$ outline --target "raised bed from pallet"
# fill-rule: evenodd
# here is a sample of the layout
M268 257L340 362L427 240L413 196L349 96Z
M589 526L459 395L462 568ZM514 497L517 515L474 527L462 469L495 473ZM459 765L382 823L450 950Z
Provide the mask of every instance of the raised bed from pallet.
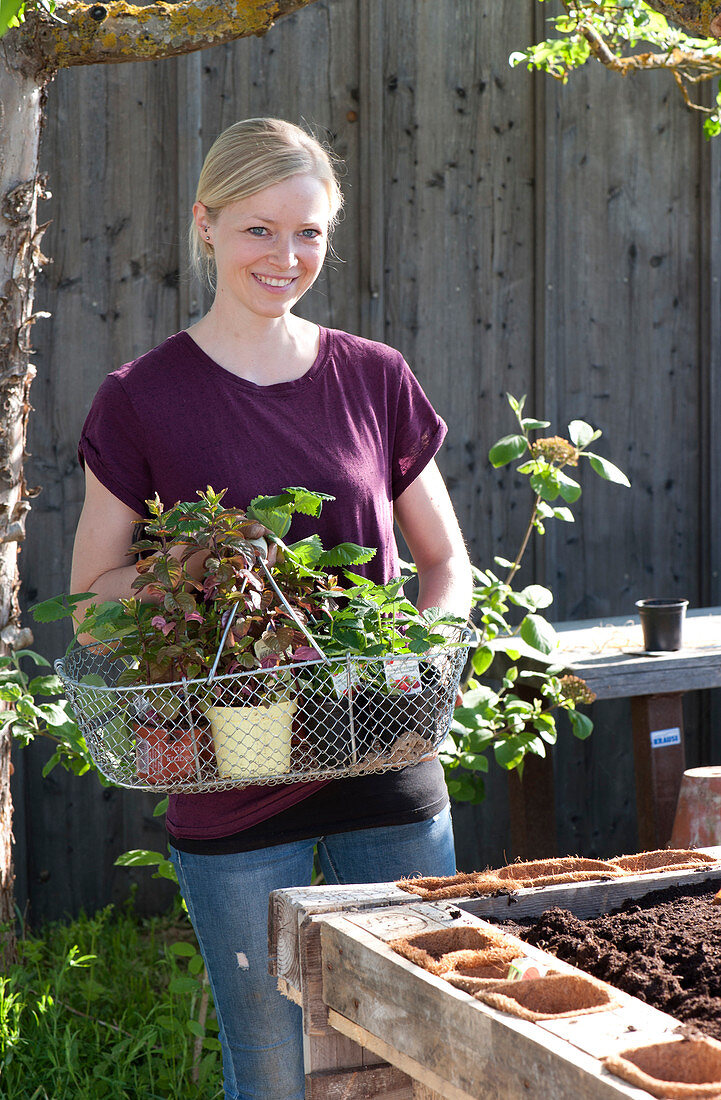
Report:
M677 1034L678 1021L617 990L620 1009L543 1023L529 1023L492 1009L396 954L385 943L424 930L464 924L483 925L482 918L535 917L552 906L563 906L581 917L597 916L619 906L626 898L639 898L656 889L705 880L721 885L721 865L704 865L700 870L641 875L604 882L589 882L525 890L494 898L470 898L430 903L388 884L279 891L272 896L270 915L270 965L284 994L303 1006L306 1047L307 1096L313 1100L380 1098L387 1100L471 1100L478 1097L592 1100L623 1096L641 1098L649 1095L601 1069L601 1059L625 1047ZM564 972L579 972L525 943L522 953ZM709 853L721 859L721 850L709 849Z

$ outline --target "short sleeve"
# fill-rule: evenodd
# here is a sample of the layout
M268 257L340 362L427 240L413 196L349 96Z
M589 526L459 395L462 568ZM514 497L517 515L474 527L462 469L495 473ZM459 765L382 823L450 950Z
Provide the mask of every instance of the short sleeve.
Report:
M145 438L141 423L120 381L110 374L101 386L93 402L83 427L78 448L78 458L83 468L87 465L93 473L112 494L141 516L146 514L145 501L153 495L151 471L144 443Z
M436 412L407 364L403 360L397 400L392 458L392 496L394 500L413 482L438 452L447 434L447 425Z

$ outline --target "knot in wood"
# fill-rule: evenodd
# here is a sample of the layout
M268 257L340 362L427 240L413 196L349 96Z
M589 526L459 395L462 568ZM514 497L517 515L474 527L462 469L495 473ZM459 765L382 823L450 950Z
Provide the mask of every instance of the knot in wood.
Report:
M107 12L106 8L101 5L95 5L90 9L89 14L90 18L97 22L101 22L106 18Z

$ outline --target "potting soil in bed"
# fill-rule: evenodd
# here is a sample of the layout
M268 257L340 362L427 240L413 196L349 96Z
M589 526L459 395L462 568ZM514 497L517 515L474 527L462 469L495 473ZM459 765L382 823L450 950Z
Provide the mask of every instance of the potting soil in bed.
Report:
M704 882L689 886L678 886L651 893L639 900L630 900L614 913L591 919L580 919L567 910L557 908L548 910L533 924L504 921L502 927L528 942L638 998L717 1039L721 1039L721 905L713 903L715 888Z

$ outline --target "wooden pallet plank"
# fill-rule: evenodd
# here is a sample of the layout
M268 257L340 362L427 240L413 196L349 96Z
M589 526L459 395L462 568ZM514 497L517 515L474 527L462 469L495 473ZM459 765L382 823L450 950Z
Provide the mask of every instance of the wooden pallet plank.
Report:
M550 1096L573 1096L575 1100L608 1100L612 1097L639 1096L638 1091L602 1071L598 1060L538 1026L495 1011L396 955L382 942L340 915L322 920L323 988L332 1026L379 1053L448 1100L458 1100L486 1095L503 1100L515 1100L520 1095L546 1100Z
M583 919L602 915L618 907L627 899L638 899L649 893L677 885L688 885L703 881L721 884L721 866L708 864L697 871L667 872L661 875L653 874L626 877L605 882L585 882L528 889L496 897L458 899L458 907L471 914L496 920L536 918L548 909L558 907L571 910L575 915Z
M396 1067L388 1065L374 1066L361 1066L345 1070L319 1071L306 1075L306 1100L413 1100L412 1082L408 1076Z

